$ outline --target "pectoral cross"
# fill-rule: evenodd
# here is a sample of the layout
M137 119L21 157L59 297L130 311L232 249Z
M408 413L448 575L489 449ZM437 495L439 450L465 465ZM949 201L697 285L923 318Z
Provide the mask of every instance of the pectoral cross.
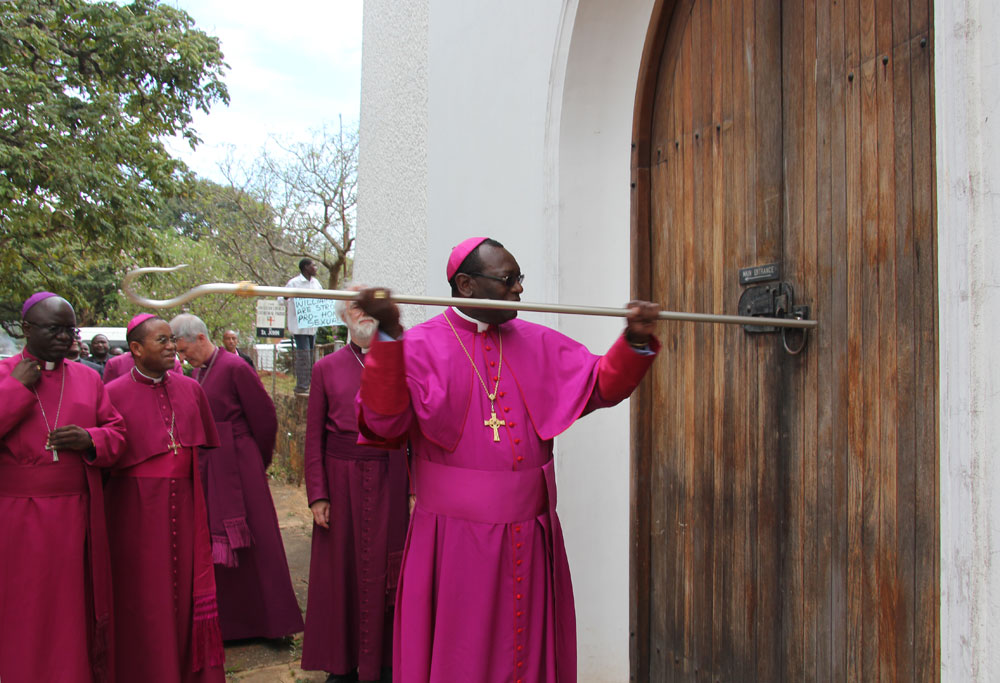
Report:
M174 450L173 451L174 456L178 455L178 451L182 444L178 444L171 433L171 443L168 444L168 449Z
M57 449L54 448L47 444L44 449L52 452L53 462L58 462L59 460L58 453Z
M498 420L495 411L491 410L491 415L490 419L484 421L484 426L493 430L493 442L500 442L499 427L504 426L506 424L504 420Z

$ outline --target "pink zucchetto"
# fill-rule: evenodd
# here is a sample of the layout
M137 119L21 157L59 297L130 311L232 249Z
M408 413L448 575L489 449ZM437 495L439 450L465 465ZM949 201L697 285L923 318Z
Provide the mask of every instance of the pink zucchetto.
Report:
M158 316L148 313L142 313L133 317L127 326L127 334L131 334L134 329L146 321L152 318L157 318Z
M464 240L452 249L447 265L447 278L450 282L467 256L473 251L483 242L489 238L486 237L474 237Z
M22 309L22 318L26 315L29 310L36 304L41 301L48 298L57 296L59 296L51 292L45 291L39 291L27 298L24 303Z

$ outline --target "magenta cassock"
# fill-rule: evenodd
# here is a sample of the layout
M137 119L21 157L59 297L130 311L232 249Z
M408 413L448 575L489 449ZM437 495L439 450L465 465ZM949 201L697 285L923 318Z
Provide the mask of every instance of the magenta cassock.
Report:
M584 346L549 328L517 320L483 331L451 310L405 332L402 342L376 341L368 357L358 401L361 431L368 438L395 438L408 433L414 455L411 469L417 501L411 520L397 595L393 680L402 683L421 683L541 681L565 683L576 681L576 623L570 575L557 514L551 440L587 412L619 402L631 393L654 359L657 341L646 356L632 349L620 337L604 357L591 354ZM490 390L496 389L497 432L484 424L491 416L491 402L448 322L454 327ZM627 444L620 454L608 454L627 462Z

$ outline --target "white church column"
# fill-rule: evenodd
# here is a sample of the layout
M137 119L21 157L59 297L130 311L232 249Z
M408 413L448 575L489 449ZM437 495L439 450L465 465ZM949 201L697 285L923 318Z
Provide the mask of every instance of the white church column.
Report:
M1000 31L1000 4L992 0L935 3L935 81L939 290L941 615L940 619L942 682L994 681L1000 668L1000 630L995 623L1000 610L1000 402L1000 365L997 348L1000 337L1000 143L1000 66L996 54L996 37Z
M355 255L354 279L372 284L386 285L405 293L423 293L426 288L428 209L428 46L429 0L365 0L364 7L358 213L358 238ZM404 307L404 323L421 322L424 316L420 309Z

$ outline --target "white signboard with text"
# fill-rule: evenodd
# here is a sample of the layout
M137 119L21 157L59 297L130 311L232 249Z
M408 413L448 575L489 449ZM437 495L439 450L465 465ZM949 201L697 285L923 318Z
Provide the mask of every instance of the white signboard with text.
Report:
M335 301L327 299L303 298L294 298L297 325L301 328L324 327L338 324L338 319L335 310Z
M283 336L285 322L286 308L284 304L272 299L258 299L256 306L256 319L257 337L279 338Z

